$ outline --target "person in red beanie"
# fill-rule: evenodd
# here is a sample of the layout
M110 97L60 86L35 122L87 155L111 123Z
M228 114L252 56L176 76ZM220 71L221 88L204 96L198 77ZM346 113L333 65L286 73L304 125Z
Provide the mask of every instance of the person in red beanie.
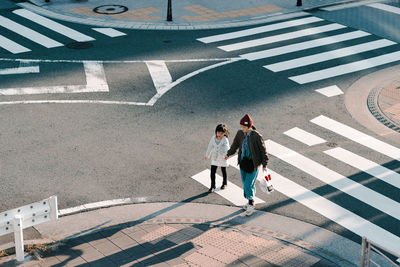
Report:
M231 147L224 158L227 159L238 151L238 163L240 167L241 179L243 184L244 196L248 200L248 204L243 207L246 211L246 215L249 216L254 212L255 206L254 208L255 185L257 179L259 166L262 165L264 171L266 171L266 167L268 162L268 156L262 135L257 131L253 124L251 117L247 113L240 121L240 130L237 132ZM273 190L271 186L271 191Z

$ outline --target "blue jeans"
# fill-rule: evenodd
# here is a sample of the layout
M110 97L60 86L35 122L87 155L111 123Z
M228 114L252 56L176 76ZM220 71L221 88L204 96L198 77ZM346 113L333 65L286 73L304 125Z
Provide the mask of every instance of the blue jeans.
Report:
M246 199L251 200L254 198L256 191L255 185L258 175L258 167L254 172L250 173L247 173L242 170L240 170L242 182L243 183L244 193Z

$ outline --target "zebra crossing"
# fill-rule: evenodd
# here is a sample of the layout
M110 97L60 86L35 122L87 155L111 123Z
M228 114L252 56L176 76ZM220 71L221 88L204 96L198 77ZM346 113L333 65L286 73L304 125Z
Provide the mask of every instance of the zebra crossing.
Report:
M313 128L312 132L295 127L283 133L281 144L271 139L265 141L267 150L275 164L281 162L296 170L306 174L306 178L302 177L301 183L309 184L313 178L332 188L346 199L350 198L352 202L348 203L330 200L328 196L317 194L318 191L310 190L291 177L293 173L287 167L280 173L270 169L276 191L318 213L360 236L364 236L391 251L400 252L400 229L394 226L395 231L387 229L387 224L374 223L369 216L367 211L362 209L366 207L376 210L382 217L386 217L400 225L400 205L398 197L400 190L400 175L397 171L400 167L400 148L394 146L364 133L341 122L323 115L310 119L308 127ZM388 194L374 190L368 185L341 174L340 164L344 164L359 172L366 179L372 176L381 187L390 187L392 191ZM242 205L246 201L238 190L242 185L234 185L231 181L227 189L221 190L215 192L235 205ZM354 153L351 149L340 147L325 149L324 143L328 144L333 135L350 141L351 146L366 148L358 150L360 154ZM321 151L310 156L306 156L283 143L293 144L293 140L301 147L319 146ZM191 177L208 188L210 184L209 170L205 170ZM374 157L394 161L394 170L390 169L374 161ZM229 159L228 164L238 170L237 156ZM258 190L256 203L263 203L266 195ZM327 155L330 159L328 163L319 163L322 155ZM222 183L222 177L217 176L217 184ZM352 210L348 207L358 207ZM261 172L258 179L262 179Z
M15 54L23 53L32 51L31 47L26 47L26 43L38 44L39 45L46 48L53 48L65 46L67 44L64 38L61 42L59 35L65 36L68 40L72 40L78 42L86 42L93 41L96 39L60 23L22 8L14 10L9 14L5 15L0 15L0 42L0 54L2 49ZM116 37L126 35L126 34L111 28L92 28L93 32L100 33L110 37ZM39 29L45 29L53 33L56 37L52 37L33 29L25 24L32 24ZM18 35L24 37L24 44L21 44L12 39L13 37L6 36L8 32L10 36ZM7 28L7 31L2 30Z
M305 84L356 72L400 61L400 47L398 43L385 39L380 38L364 31L353 29L338 23L334 23L312 16L308 16L244 30L237 31L199 38L197 40L206 44L216 44L217 48L226 52L238 53L240 57L252 61L259 61L265 69L274 72L286 72L289 79L299 84ZM307 56L299 56L302 52ZM290 75L294 71L297 75Z

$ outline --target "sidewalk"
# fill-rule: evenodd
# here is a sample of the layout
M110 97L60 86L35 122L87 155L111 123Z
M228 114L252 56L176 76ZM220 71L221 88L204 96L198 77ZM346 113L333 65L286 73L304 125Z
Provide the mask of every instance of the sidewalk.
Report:
M38 252L19 266L206 266L328 266L354 266L359 264L361 249L360 245L328 231L310 224L275 214L258 211L248 218L240 208L219 205L187 203L151 203L116 206L60 217L58 221L35 226L43 239L50 239L56 242L54 246ZM16 266L15 255L0 258L0 266Z

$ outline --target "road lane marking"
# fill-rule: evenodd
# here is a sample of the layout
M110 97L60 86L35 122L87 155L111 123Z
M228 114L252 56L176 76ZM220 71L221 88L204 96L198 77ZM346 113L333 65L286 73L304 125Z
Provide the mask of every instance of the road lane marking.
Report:
M337 43L344 41L364 37L372 34L366 32L360 31L355 31L317 39L298 43L260 51L239 55L241 57L251 61L286 54L294 52L322 46L330 44Z
M248 203L248 200L244 198L243 193L243 189L239 187L232 182L228 181L228 186L225 190L216 189L215 192L232 203L237 206L242 206ZM193 179L202 184L207 188L210 188L211 184L210 174L210 170L207 169L191 177ZM220 175L216 174L216 185L222 185L223 178ZM254 197L255 204L265 203L266 202L256 197Z
M117 30L116 30L112 28L91 28L94 30L108 36L113 38L116 37L125 36L126 34Z
M210 43L228 40L257 34L286 28L291 27L295 27L301 25L322 21L322 19L315 17L309 17L287 21L254 28L243 30L222 34L207 37L199 38L197 40L204 43Z
M40 70L39 66L32 63L28 63L24 62L21 61L19 67L14 68L10 68L0 69L0 75L9 75L20 74L35 73L39 73L40 71Z
M400 16L400 8L393 6L381 3L373 3L375 4L370 4L367 6L382 10L397 14L399 14Z
M394 52L371 58L337 66L308 73L296 76L288 77L292 80L297 83L302 84L313 82L342 75L351 73L379 66L398 61L400 60L400 51Z
M311 146L324 143L327 141L315 135L305 131L297 127L295 127L283 133L286 135L303 143L309 146Z
M399 203L360 184L306 157L271 140L267 140L265 143L269 153L316 178L361 201L399 220L400 220L400 203Z
M335 148L328 150L324 151L326 154L351 166L369 174L381 180L398 188L400 188L400 174L397 173L374 162L342 148L338 147L339 148Z
M351 140L369 148L394 159L400 161L400 149L377 139L341 123L322 115L321 115L311 120L311 122L322 127L345 137Z
M2 26L7 29L12 31L26 38L47 48L50 48L63 46L64 45L52 39L48 38L48 37L30 29L7 18L0 15L0 26Z
M344 57L357 54L364 52L373 50L397 44L395 42L384 39L379 40L373 41L360 44L339 49L329 51L312 55L301 57L294 59L263 66L263 67L268 69L274 72L278 72L291 69L309 65L318 63L330 60Z
M160 93L162 89L171 84L172 82L172 78L168 69L165 62L160 60L161 61L147 61L145 62L147 67L149 71L154 85L158 93Z
M352 3L348 3L331 6L320 8L319 8L320 10L329 11L333 11L350 8L367 5L369 3L373 3L381 1L382 0L363 0L365 1L360 1Z
M96 39L81 33L57 22L37 14L25 9L18 9L13 11L13 13L32 21L40 25L52 30L73 40L80 42L92 41Z
M327 25L305 29L288 33L280 34L272 36L256 39L248 41L240 42L228 45L220 46L218 48L227 52L232 51L248 48L264 45L297 38L316 34L346 28L346 26L335 23Z
M26 52L32 51L31 50L9 39L1 35L0 36L0 47L1 47L10 52L14 54Z
M343 94L343 92L338 86L334 85L333 86L329 86L324 88L318 89L315 90L315 91L328 97L331 97Z

